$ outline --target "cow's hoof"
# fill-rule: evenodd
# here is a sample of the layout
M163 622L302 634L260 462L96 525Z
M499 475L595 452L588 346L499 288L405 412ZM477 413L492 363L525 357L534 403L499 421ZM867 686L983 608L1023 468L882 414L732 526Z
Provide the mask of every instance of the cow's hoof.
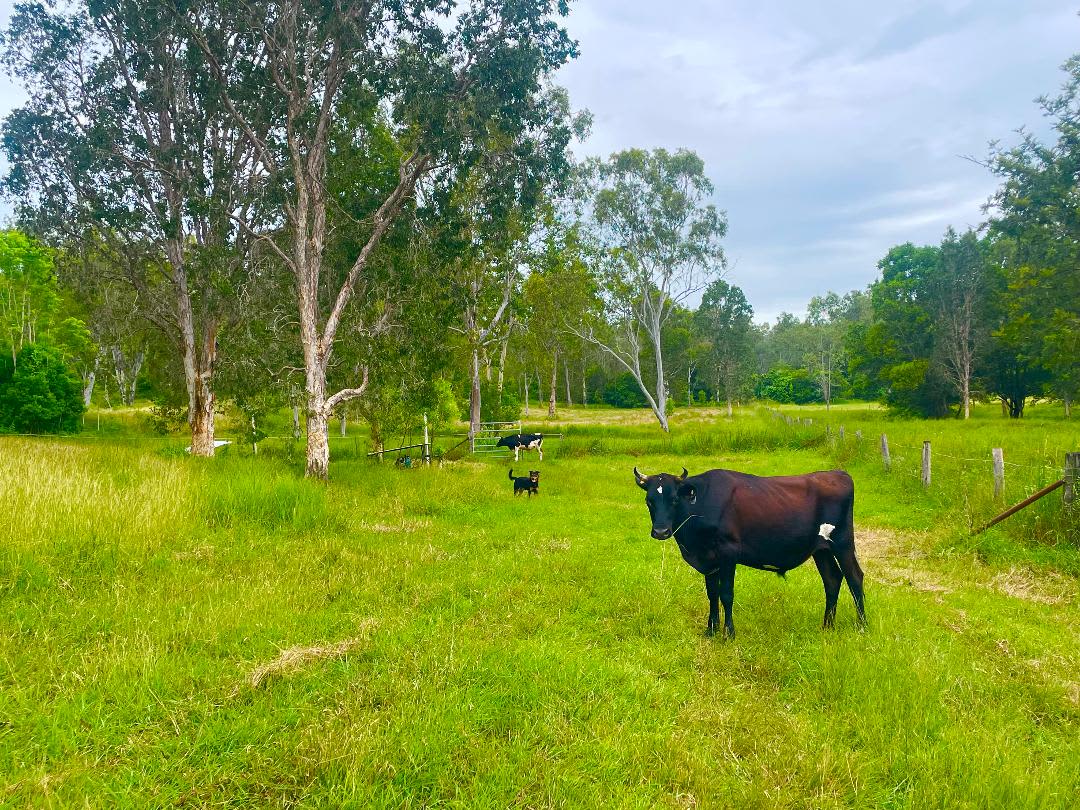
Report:
M703 635L707 638L715 637L716 633L716 628L712 626L708 626L705 631Z

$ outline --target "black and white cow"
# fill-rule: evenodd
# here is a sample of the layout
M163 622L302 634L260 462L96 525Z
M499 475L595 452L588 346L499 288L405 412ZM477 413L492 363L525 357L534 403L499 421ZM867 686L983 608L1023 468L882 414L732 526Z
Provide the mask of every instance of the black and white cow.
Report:
M496 445L498 447L506 447L513 450L515 461L519 460L519 451L536 449L539 455L539 460L543 461L542 441L543 443L543 434L539 433L533 434L518 434L504 437L499 440Z

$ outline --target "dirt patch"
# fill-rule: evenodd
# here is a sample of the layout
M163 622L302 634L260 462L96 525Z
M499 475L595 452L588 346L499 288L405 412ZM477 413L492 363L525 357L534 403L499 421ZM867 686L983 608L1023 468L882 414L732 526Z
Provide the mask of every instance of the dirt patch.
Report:
M991 589L1008 596L1042 604L1059 604L1071 602L1075 599L1077 587L1075 581L1053 572L1036 573L1028 569L1012 568L1007 571L998 572L988 583Z
M870 577L890 585L911 587L919 591L942 594L972 586L992 590L1011 597L1041 604L1070 604L1076 601L1080 587L1075 580L1055 572L1036 572L1029 569L1014 567L997 573L988 579L976 575L981 581L974 579L958 582L947 576L928 570L924 563L927 537L919 533L900 533L885 529L865 527L856 527L856 545L858 556Z
M856 527L856 551L862 566L871 579L891 585L911 587L920 591L934 593L947 593L954 589L940 578L927 571L917 563L926 557L919 544L922 538L916 535L901 535L895 532L878 528Z
M878 559L895 555L900 544L900 540L895 533L880 529L856 527L855 532L856 551L860 560L867 560Z
M293 672L312 662L322 660L342 657L367 640L371 628L376 624L372 618L364 623L362 634L333 644L309 646L295 646L281 651L276 658L256 668L247 678L247 684L255 690L269 681Z

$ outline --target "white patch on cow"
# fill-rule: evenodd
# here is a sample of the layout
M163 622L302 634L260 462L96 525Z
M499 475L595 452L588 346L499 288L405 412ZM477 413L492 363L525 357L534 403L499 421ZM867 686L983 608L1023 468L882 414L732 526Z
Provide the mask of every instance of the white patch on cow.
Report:
M663 494L663 491L662 486L658 486L657 489L657 493L659 494Z
M831 533L837 528L833 525L828 523L822 523L819 529L819 535L831 543Z

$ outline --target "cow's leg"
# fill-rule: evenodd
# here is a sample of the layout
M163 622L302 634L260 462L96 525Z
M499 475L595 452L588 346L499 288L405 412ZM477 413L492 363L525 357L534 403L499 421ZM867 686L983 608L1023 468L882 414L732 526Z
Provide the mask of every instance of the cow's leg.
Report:
M836 552L836 557L853 597L857 611L857 621L860 629L866 629L866 620L864 606L863 579L863 572L856 557L853 543L852 544Z
M724 608L724 637L729 638L734 637L735 633L732 617L733 595L735 568L735 563L725 565L713 572L705 576L706 587L710 605L710 609L706 634L711 637L719 628L719 604L722 603Z
M538 444L537 447L538 452L539 456L539 461L543 461L543 455L542 446Z
M719 573L720 583L720 589L719 596L724 609L725 638L733 638L735 634L732 616L733 605L734 583L736 567L735 563L731 562L720 569Z
M834 623L835 615L839 592L843 582L843 575L833 555L828 550L819 550L814 552L813 556L824 585L826 601L823 623L823 628L831 628Z
M709 604L709 612L707 625L706 636L713 636L719 627L720 571L715 571L704 576Z

